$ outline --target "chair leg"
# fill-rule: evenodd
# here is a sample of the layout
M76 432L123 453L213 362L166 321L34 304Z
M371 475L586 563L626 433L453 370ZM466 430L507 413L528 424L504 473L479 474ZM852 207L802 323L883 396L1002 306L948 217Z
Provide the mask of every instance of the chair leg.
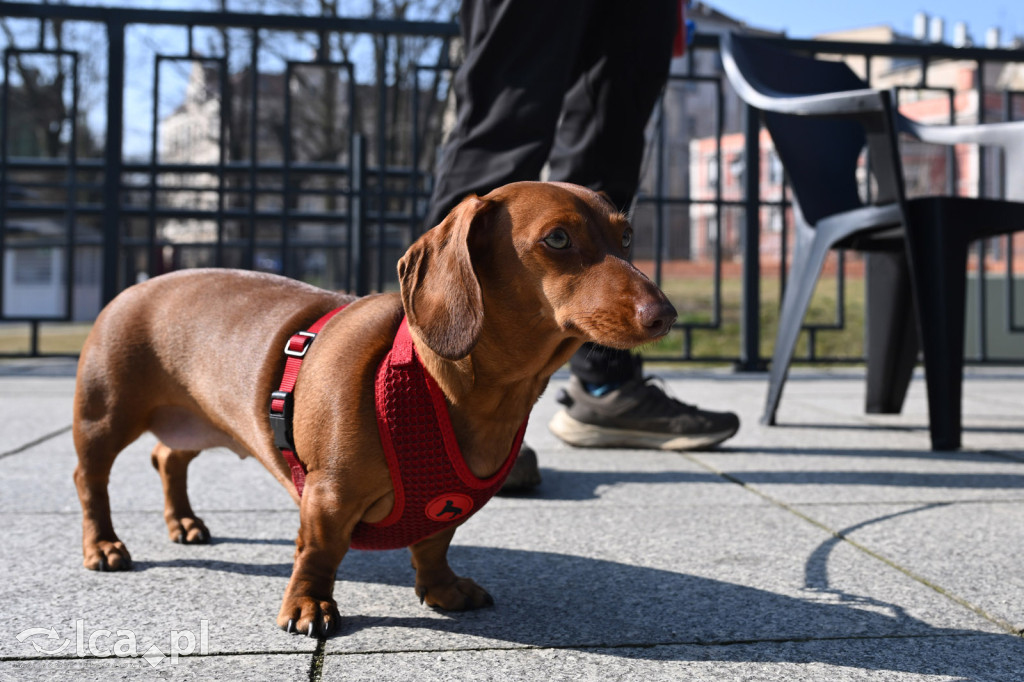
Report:
M761 423L768 425L775 424L776 413L790 364L816 283L829 249L829 244L826 239L816 238L808 229L809 235L799 234L786 288L784 294L769 376L769 388Z
M867 333L866 337L867 381L865 411L870 414L899 414L902 408L920 348L913 308L912 290L905 253L901 250L896 252L872 252L867 255Z
M965 300L965 278L968 242L954 228L958 217L938 208L938 204L930 202L912 202L908 216L907 243L924 361L929 411L929 429L933 450L955 450L961 446Z

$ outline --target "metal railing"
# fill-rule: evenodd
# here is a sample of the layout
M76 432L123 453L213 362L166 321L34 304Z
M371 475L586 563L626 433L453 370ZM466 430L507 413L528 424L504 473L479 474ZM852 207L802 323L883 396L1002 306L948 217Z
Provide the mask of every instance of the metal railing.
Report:
M393 263L420 231L430 192L433 157L443 128L444 82L452 72L450 41L459 34L456 24L418 21L128 9L0 2L0 19L16 23L13 43L5 46L0 151L0 322L28 322L31 330L30 354L39 353L39 324L89 318L124 287L165 270L200 265L263 269L362 294L394 287ZM730 362L744 370L764 367L762 281L762 216L767 209L781 214L781 260L785 263L788 227L786 194L763 198L758 113L744 109L741 120L725 120L730 91L717 66L702 65L702 55L717 55L717 37L698 34L689 56L675 70L669 87L711 87L717 174L710 199L694 195L691 175L683 187L667 179L669 134L665 114L656 118L651 132L653 171L640 188L634 222L640 242L637 257L648 262L658 284L672 278L667 267L685 259L667 251L668 237L676 229L687 239L695 206L711 206L718 232L709 253L696 255L710 265L710 308L704 318L678 322L679 347L651 351L660 360ZM16 153L17 111L13 103L29 72L15 64L29 58L69 60L70 102L62 111L61 154L53 159ZM1024 63L1024 51L953 47L930 44L868 44L778 39L785 45L815 53L862 57L869 76L874 60L896 58L920 63L921 78L914 88L930 88L928 66L943 60L972 61L980 72L992 62ZM51 253L50 271L60 270L61 303L53 310L24 312L4 287L14 281L11 254L44 254ZM724 313L723 272L726 216L741 216L739 230L730 238L740 264L739 344L735 352L695 353L694 334L720 334L730 314ZM94 118L101 121L103 144L85 149L82 62L88 58L105 95ZM727 196L723 189L723 135L743 135L743 171L741 196ZM844 267L840 261L837 278L839 304L834 324L809 324L808 361L861 361L861 353L832 356L815 352L818 332L844 326ZM208 159L173 155L173 117L186 137L198 123L213 121L215 129L204 133ZM165 69L183 65L191 70L178 109L163 104ZM102 50L55 33L58 22L64 31L79 25L103 31ZM314 101L332 111L333 121L317 132L334 142L321 144L310 132ZM1018 332L1012 256L1006 260L1008 326ZM1013 360L988 356L984 340L986 289L983 278L975 293L980 306L981 352L975 360ZM149 124L143 152L125 149L126 134L142 120ZM174 31L174 37L137 49L133 41L145 31ZM215 111L192 119L180 111L193 95ZM1005 91L1005 118L1012 118L1021 93ZM983 77L973 87L981 103L991 94ZM407 45L419 45L418 58L399 63ZM987 245L977 250L979 272L986 272ZM149 90L132 85L132 73L152 83ZM308 44L314 56L296 55L294 46ZM955 164L947 164L948 183L956 183ZM27 280L44 278L38 273L25 266Z

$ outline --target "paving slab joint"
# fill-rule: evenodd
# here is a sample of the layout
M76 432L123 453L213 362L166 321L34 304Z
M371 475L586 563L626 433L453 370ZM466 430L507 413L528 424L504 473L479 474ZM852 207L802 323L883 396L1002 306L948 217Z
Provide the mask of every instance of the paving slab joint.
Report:
M322 637L318 639L317 645L314 651L311 663L309 676L310 682L319 682L322 678L325 657L326 639Z
M793 506L762 491L756 487L705 462L691 453L682 453L684 457L708 471L730 482L740 486L770 503L796 516L867 555L881 562L996 625L1007 633L1024 638L1024 631L1003 618L990 613L984 609L927 578L851 538L837 530L801 511Z
M73 426L69 424L29 442L16 447L10 450L4 452L0 452L0 459L4 458L8 456L18 454L26 451L49 440L69 432Z

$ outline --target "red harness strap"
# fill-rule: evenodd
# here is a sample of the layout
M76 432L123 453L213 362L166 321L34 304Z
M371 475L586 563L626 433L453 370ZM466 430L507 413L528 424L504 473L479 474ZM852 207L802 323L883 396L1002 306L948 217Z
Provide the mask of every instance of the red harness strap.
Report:
M506 461L499 471L487 479L478 479L466 465L456 439L443 392L423 366L413 343L407 320L402 321L390 352L378 367L375 385L377 425L393 486L395 499L391 513L379 523L358 523L351 537L351 547L358 549L394 549L410 545L449 526L461 523L481 508L501 487L516 461L527 425L526 419L519 428ZM340 308L327 314L305 332L299 332L290 338L285 349L287 360L280 390L271 395L270 415L275 441L289 465L297 492L302 495L306 471L296 455L292 431L292 393L304 355L318 332L329 319L339 312Z
M509 454L500 470L487 479L477 478L466 464L457 441L444 394L433 378L425 369L414 346L407 319L399 327L392 349L379 366L375 384L375 397L378 428L393 486L395 500L391 513L378 523L357 523L351 538L351 547L358 549L394 549L411 545L452 525L460 524L481 508L501 487L515 463L527 424L525 420L517 432Z
M285 347L286 362L279 390L271 394L269 414L275 445L281 452L290 468L293 482L300 497L303 491L306 473L306 469L296 456L292 429L293 391L304 357L316 336L325 324L334 316L347 306L342 306L324 315L305 331L298 332L290 337Z

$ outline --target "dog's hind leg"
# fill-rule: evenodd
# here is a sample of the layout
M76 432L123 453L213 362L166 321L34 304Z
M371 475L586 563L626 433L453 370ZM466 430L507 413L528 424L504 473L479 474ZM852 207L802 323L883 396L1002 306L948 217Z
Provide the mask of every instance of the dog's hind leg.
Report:
M202 521L191 508L187 492L187 466L201 452L197 450L183 450L173 449L161 442L156 445L151 455L151 462L161 476L165 500L164 518L172 541L185 544L204 544L210 542L210 533Z
M92 421L76 416L73 432L79 461L74 473L74 479L83 511L83 565L90 570L111 571L127 570L131 568L131 558L125 546L115 533L111 519L108 486L110 470L114 460L119 452L141 434L141 430L133 433L126 433L110 428L110 420Z

